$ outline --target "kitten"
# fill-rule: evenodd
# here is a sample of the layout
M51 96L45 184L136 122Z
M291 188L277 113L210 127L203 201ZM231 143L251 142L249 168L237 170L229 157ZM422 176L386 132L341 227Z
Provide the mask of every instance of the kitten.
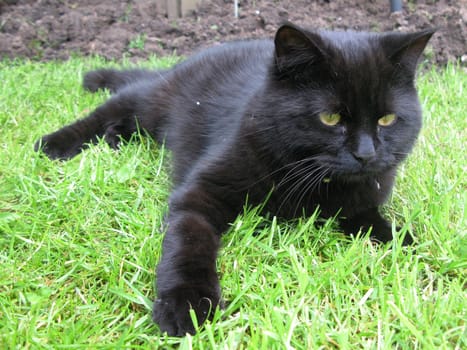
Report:
M88 73L84 79L84 87L91 91L108 88L114 95L87 117L42 138L34 145L52 159L70 159L101 137L114 149L140 128L160 142L164 141L173 154L173 191L170 198L167 230L163 243L163 254L157 270L157 299L154 304L153 317L162 331L178 336L195 332L188 310L193 308L200 324L210 317L220 302L221 295L216 270L216 260L221 234L242 210L246 197L251 205L263 204L267 212L285 218L312 214L318 206L322 217L338 215L341 228L347 233L371 230L371 237L384 243L392 239L391 225L379 214L378 207L385 202L392 188L397 167L411 151L421 126L421 111L414 84L417 61L434 31L429 30L410 34L310 31L286 23L278 29L274 41L258 40L230 43L207 49L166 71L128 70L99 70ZM410 237L405 236L404 244L411 243Z

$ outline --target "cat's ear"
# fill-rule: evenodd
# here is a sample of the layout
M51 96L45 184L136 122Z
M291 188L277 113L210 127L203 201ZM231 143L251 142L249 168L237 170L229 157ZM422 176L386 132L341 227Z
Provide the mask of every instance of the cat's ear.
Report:
M319 34L303 30L303 29L290 23L286 23L279 28L276 33L274 42L275 46L275 53L276 65L279 71L285 71L291 68L300 66L304 64L312 64L322 61L325 57L324 43Z
M304 50L305 50L320 56L324 53L320 47L322 44L322 39L317 35L311 32L305 31L301 28L291 23L286 23L279 28L276 33L274 43L275 43L276 57L281 57L289 55L294 55Z
M389 33L383 37L383 46L391 62L395 65L407 69L410 73L415 73L416 68L420 57L432 35L435 33L436 29L430 29L428 30L412 33Z

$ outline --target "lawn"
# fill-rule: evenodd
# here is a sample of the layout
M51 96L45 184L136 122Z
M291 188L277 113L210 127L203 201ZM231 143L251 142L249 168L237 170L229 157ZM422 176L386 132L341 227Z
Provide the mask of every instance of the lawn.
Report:
M467 349L467 223L466 217L467 151L467 75L465 69L453 66L420 74L418 84L424 115L424 129L413 153L400 170L395 191L385 210L388 217L417 236L413 248L402 248L398 241L382 246L373 246L366 237L345 238L331 220L317 228L313 217L287 222L263 218L248 209L236 220L224 238L218 265L226 308L215 316L215 324L208 324L196 335L179 339L161 335L151 320L150 312L154 291L154 268L160 256L161 234L170 186L168 174L170 153L147 138L134 137L140 141L126 145L117 153L100 143L69 162L50 161L32 150L35 139L79 117L83 117L107 97L107 93L90 94L79 87L84 71L101 66L128 66L128 62L108 63L98 58L74 58L66 62L34 63L20 60L0 62L0 264L0 349L114 348L255 349ZM145 66L169 67L177 58L154 59Z

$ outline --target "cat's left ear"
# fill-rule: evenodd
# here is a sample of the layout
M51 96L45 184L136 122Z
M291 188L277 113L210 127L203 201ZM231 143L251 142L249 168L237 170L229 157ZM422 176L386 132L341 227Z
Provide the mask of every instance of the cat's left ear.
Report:
M402 67L406 69L410 72L415 73L416 68L420 57L432 35L435 33L436 29L429 29L423 31L412 33L388 33L383 38L383 46L386 51L388 57L394 65Z

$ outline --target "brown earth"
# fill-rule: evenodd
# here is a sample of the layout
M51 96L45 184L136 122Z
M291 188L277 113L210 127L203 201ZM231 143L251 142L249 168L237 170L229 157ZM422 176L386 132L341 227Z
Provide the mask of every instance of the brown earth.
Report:
M289 21L317 29L347 29L379 31L393 30L400 31L411 31L435 27L439 28L426 51L426 56L431 62L441 64L457 60L467 66L467 0L405 0L402 12L390 14L388 0L357 1L353 0L240 0L239 18L235 18L233 0L206 0L197 10L180 19L169 19L157 7L154 0L115 1L117 0L0 0L0 57L28 57L41 60L64 59L76 54L85 55L99 55L109 58L116 59L126 56L132 59L141 59L152 55L189 54L202 47L233 39L273 37L275 31L282 22Z

